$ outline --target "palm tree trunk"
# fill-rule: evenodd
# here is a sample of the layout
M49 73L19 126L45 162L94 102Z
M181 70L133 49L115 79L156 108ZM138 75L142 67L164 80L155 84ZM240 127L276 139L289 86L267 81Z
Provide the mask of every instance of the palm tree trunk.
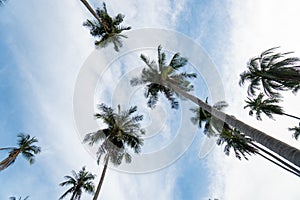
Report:
M285 167L278 163L273 160L272 160L264 155L258 152L257 154L261 156L267 160L268 160L278 166L291 173L299 177L300 177L300 175L297 173Z
M284 113L281 114L297 119L300 120L300 118L296 116ZM0 150L1 150L1 149L0 148Z
M296 173L300 178L300 170L297 169L277 156L268 151L257 145L253 143L249 143L253 146L266 154L277 160L291 170L288 171L292 171ZM258 154L262 156L259 152Z
M249 144L255 148L259 150L273 158L279 162L280 162L280 164L269 158L260 153L259 151L255 152L257 154L270 161L284 169L300 177L300 170L299 170L285 161L280 158L279 156L275 155L269 151L267 151L267 150L252 142L248 142L248 144ZM225 123L224 126L225 130L226 128L229 129L230 131L234 131L229 127L229 125Z
M243 133L270 150L276 153L297 166L300 167L300 150L287 144L268 135L263 132L252 127L237 119L233 116L230 116L222 112L215 109L211 106L205 103L200 99L186 92L180 88L176 85L167 80L161 83L162 84L172 89L177 93L190 100L215 117L220 120L236 128Z
M80 0L86 7L90 12L99 22L99 23L103 25L106 30L107 31L111 30L109 28L97 14L89 4L86 0Z
M109 159L109 157L107 157L105 161L105 163L102 173L101 177L96 190L95 195L94 194L93 200L97 200L100 192L101 187L103 183L107 168Z
M0 171L1 171L5 169L15 162L15 161L17 157L21 151L20 149L15 149L17 150L12 151L6 159L5 159L0 162Z

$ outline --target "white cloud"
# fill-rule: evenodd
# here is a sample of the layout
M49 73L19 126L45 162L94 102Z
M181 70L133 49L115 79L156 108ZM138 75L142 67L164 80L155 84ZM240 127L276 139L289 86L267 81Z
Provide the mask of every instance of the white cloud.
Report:
M33 114L26 119L27 126L36 132L43 150L42 154L36 158L40 160L34 165L40 168L44 175L33 180L25 179L18 180L18 185L29 184L21 190L28 193L33 200L46 196L53 199L61 195L65 188L61 188L57 185L63 180L63 176L69 174L72 169L79 170L83 165L87 165L87 169L98 174L98 179L102 170L84 149L74 127L72 104L73 89L77 74L80 67L93 48L93 40L86 29L82 25L83 20L90 17L87 12L85 16L81 15L86 8L78 1L51 1L46 4L41 2L28 2L10 6L12 19L6 21L8 30L15 33L8 38L14 57L18 62L18 70L22 73L30 92L25 95L25 100L31 102L29 106ZM102 194L104 198L121 199L156 199L159 193L161 199L173 199L173 190L177 173L175 169L171 167L157 173L138 175L125 174L109 170L104 184ZM170 8L170 1L128 2L111 1L108 5L109 13L110 10L126 14L125 22L135 27L165 27L172 28L175 23L175 19L181 8ZM0 195L0 199L7 199L7 194L16 193L15 188L11 187L4 193ZM7 185L11 185L16 181L6 178ZM170 25L168 18L171 14L173 21ZM47 179L47 184L43 185L44 179ZM33 194L38 187L39 193ZM87 199L91 196L84 196L83 199ZM112 76L110 81L114 80Z
M157 28L164 28L174 29L176 24L177 18L182 10L186 1L187 0L180 0L175 3L169 0L165 0L139 1L128 1L121 3L117 0L111 0L105 4L107 4L108 11L115 14L120 13L126 14L125 20L126 24L130 25L134 28L142 28L146 27Z
M282 46L281 52L290 51L296 51L296 56L300 55L299 41L299 29L294 25L298 24L300 4L295 1L252 1L232 2L229 10L232 24L231 31L230 44L224 54L226 58L224 65L224 70L225 74L223 78L226 89L226 100L230 106L227 110L237 118L295 147L299 147L299 142L295 141L291 136L291 132L287 132L287 127L295 126L298 122L285 117L275 116L276 121L269 120L265 116L262 122L256 121L255 117L248 116L248 110L243 110L245 95L246 97L246 85L242 88L238 87L239 74L246 69L246 64L249 58L258 55L263 51L269 48L277 46ZM240 162L232 156L224 158L221 156L214 158L218 164L215 166L216 170L222 169L223 177L216 177L217 184L221 184L220 188L214 188L211 195L216 194L222 199L228 200L243 199L298 199L300 198L297 186L299 186L299 180L271 163L257 156L251 157L249 162L244 161ZM282 105L286 111L294 114L298 114L300 110L298 99L299 94L296 95L285 93Z

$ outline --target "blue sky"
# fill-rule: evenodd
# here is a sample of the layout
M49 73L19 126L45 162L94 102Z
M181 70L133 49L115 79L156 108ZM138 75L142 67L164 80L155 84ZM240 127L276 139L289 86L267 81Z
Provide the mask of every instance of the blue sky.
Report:
M29 133L39 139L42 153L37 156L36 163L31 166L21 157L9 168L0 173L0 199L6 199L10 196L25 196L30 195L30 199L57 199L66 190L57 185L63 181L63 176L70 174L71 170L78 170L86 164L87 169L99 176L102 169L85 149L76 130L73 107L73 96L76 79L83 64L94 50L93 39L82 25L83 20L91 17L79 0L73 1L63 1L54 0L50 2L27 0L22 1L10 0L0 10L0 82L1 99L0 104L0 147L16 145L16 137L19 132ZM286 129L298 123L283 117L276 117L276 122L266 119L261 123L247 116L247 111L242 109L247 89L238 87L238 76L244 69L248 59L273 46L282 46L283 51L295 51L299 57L298 36L300 32L295 25L299 16L300 5L294 1L265 0L245 1L241 3L230 1L197 1L187 0L171 1L167 0L139 1L124 1L112 0L106 2L110 13L115 14L120 12L126 15L125 24L130 25L135 29L148 28L162 28L182 33L201 46L214 63L221 77L225 92L225 100L231 105L226 111L248 123L292 145L299 147L299 142L292 139ZM220 147L216 147L204 160L197 157L203 139L200 130L185 154L172 164L160 170L143 174L129 174L110 169L107 174L101 195L102 199L155 199L172 200L189 199L194 200L216 198L228 200L243 199L299 199L299 180L257 157L251 157L249 161L238 161L232 156L225 156ZM172 134L176 118L166 114L167 119L164 134L158 134L153 146L147 144L149 149L154 148L158 140L162 140L161 148L174 138ZM300 112L299 97L285 92L285 100L282 104L287 113L296 114ZM206 86L200 86L203 82L195 82L196 93L203 98L208 95ZM122 76L112 77L109 71L107 75L111 83L106 87L113 87ZM91 5L100 6L99 1L91 1ZM6 152L0 152L0 160L6 156ZM90 199L91 196L84 194L81 199ZM121 64L120 75L126 72ZM166 107L165 113L174 113ZM145 108L141 108L143 113L150 112ZM151 52L155 56L155 49ZM142 97L139 101L145 101ZM160 105L165 106L163 101Z

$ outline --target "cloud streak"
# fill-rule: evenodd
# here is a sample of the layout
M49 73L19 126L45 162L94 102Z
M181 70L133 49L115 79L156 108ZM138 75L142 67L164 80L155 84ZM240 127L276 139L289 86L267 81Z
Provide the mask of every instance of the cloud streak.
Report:
M87 165L87 169L100 176L101 166L97 166L95 161L84 149L74 127L72 102L74 85L79 68L83 62L93 49L93 40L86 29L81 26L86 17L91 18L89 13L82 14L85 9L78 1L52 1L45 4L38 2L15 3L5 8L10 9L9 14L1 25L6 27L5 36L8 40L9 47L18 65L17 71L21 73L24 78L24 84L28 89L20 89L25 95L21 97L28 102L27 107L30 112L25 120L25 128L31 133L36 133L44 152L37 159L37 163L29 169L27 163L16 163L14 167L8 171L6 176L1 175L5 180L7 186L15 185L15 180L18 180L18 185L25 185L21 188L7 187L0 189L0 199L6 199L12 195L29 195L33 199L38 199L45 196L49 199L57 199L65 189L57 186L63 180L63 176L69 173L72 169L79 170L83 165ZM173 166L157 173L134 176L109 170L102 191L103 198L122 199L156 199L159 193L160 199L173 199L173 195L177 171ZM172 28L176 22L176 15L180 12L180 8L171 7L170 1L162 1L119 3L119 1L111 1L108 6L109 11L116 12L123 12L126 16L126 23L136 27L141 27L145 25L152 27L165 27ZM25 172L32 174L38 173L39 177L23 177ZM17 164L23 167L26 165L26 171L17 166ZM81 199L88 199L91 197L87 195ZM171 25L168 18L172 15ZM157 12L156 7L162 7ZM175 9L175 15L170 10ZM16 174L15 170L20 170ZM137 189L132 189L133 185ZM142 10L148 12L140 12Z
M282 46L282 51L296 51L295 55L299 54L299 47L295 45L298 40L299 30L294 26L297 22L299 15L296 11L300 9L300 4L294 1L247 1L242 3L238 2L231 2L230 10L231 26L231 35L229 39L230 43L224 54L225 59L223 64L225 73L223 78L226 88L226 100L230 105L228 109L230 113L234 114L237 118L287 143L296 147L298 146L297 141L293 140L286 128L294 125L298 122L281 117L276 117L276 122L266 118L261 122L255 120L255 118L248 116L248 111L243 110L245 95L246 97L246 87L241 88L238 86L239 74L246 69L246 64L248 59L259 54L266 49L277 46ZM300 198L297 186L299 181L293 176L285 172L281 169L265 160L257 156L252 156L248 162L245 161L241 162L231 156L224 158L220 154L213 159L216 163L215 170L220 171L222 179L218 175L212 185L216 184L220 187L213 187L211 194L215 194L225 199L296 199ZM284 93L284 101L281 105L286 109L298 113L300 108L295 95Z

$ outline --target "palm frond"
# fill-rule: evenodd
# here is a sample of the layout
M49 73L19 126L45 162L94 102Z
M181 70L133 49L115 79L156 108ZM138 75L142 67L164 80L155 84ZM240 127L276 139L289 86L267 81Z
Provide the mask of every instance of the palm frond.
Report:
M293 132L293 136L297 141L300 135L300 122L298 127L296 126L292 128L288 128L289 131L293 131L294 133Z
M120 165L124 157L126 160L125 151L127 154L127 149L132 149L134 153L139 153L143 144L143 140L139 136L145 132L141 127L140 122L144 117L141 115L135 115L137 108L136 106L132 106L127 110L122 110L119 104L116 113L112 108L107 106L104 104L100 104L98 107L100 111L95 116L103 121L108 127L108 128L92 133L86 134L84 141L93 146L96 142L101 142L97 151L97 163L99 163L103 155L106 157L103 159L109 159L115 165Z
M170 62L169 65L170 66L174 69L177 70L182 67L186 65L188 61L187 58L183 57L180 56L180 53L175 53Z
M244 109L249 107L250 109L249 115L253 115L254 111L256 114L257 121L258 120L262 120L261 115L263 113L269 117L269 118L274 119L273 116L273 114L277 114L281 115L284 114L283 108L278 105L275 104L281 101L280 100L280 99L272 97L270 98L264 99L264 95L265 94L261 93L255 98L246 98L249 100L245 100L245 101L247 105L243 107L245 108Z
M60 196L59 200L60 200L64 199L67 195L72 193L74 190L75 189L71 188L69 189L61 196Z
M236 157L241 160L242 157L248 160L247 155L250 155L256 153L257 151L255 148L250 145L251 139L245 136L235 129L223 129L217 141L217 144L220 145L224 143L226 143L224 149L225 154L228 155L230 154L230 149L233 149L234 152Z
M98 130L98 131L90 133L85 135L83 142L86 143L90 144L88 145L93 145L93 144L105 139L106 137L107 139L107 135L106 135L104 130Z
M298 70L300 62L300 58L296 57L286 57L294 52L278 53L274 52L280 47L275 47L262 52L260 56L250 59L247 65L248 68L249 69L240 74L240 79L239 84L242 85L247 81L251 81L248 87L248 95L254 96L256 91L261 90L260 86L262 87L265 94L271 97L277 98L281 96L277 91L285 91L290 90L293 92L297 92L300 87L300 71Z
M113 44L115 51L117 51L118 52L123 45L121 39L123 38L127 38L127 36L120 34L124 31L129 30L131 29L130 25L129 27L121 26L120 24L122 23L125 16L124 15L119 13L116 17L112 18L108 13L106 7L106 6L103 2L103 8L96 8L96 13L99 18L96 19L98 20L86 20L83 24L83 26L87 27L90 31L91 35L96 38L95 43L96 48L104 48L108 46L109 44Z

